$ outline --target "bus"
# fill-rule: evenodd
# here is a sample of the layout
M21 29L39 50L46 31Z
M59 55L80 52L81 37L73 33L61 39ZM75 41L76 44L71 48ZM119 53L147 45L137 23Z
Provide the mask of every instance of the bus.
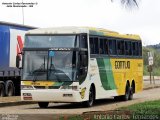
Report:
M21 101L33 101L37 102L40 108L44 108L48 107L49 102L59 102L68 103L81 102L85 107L90 107L94 104L96 99L112 98L125 101L133 99L133 94L143 90L143 71L142 48L142 43L140 38L138 35L126 34L120 34L116 32L99 28L85 27L58 27L56 28L42 28L28 31L25 35L25 39L23 51L22 75L21 86Z

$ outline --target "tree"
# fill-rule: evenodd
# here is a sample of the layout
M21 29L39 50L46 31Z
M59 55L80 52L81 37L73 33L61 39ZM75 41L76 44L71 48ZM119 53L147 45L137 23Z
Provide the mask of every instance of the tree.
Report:
M128 8L134 7L138 7L138 4L139 0L120 0L120 1L122 4L123 5L126 7L130 7ZM112 2L116 0L111 0Z

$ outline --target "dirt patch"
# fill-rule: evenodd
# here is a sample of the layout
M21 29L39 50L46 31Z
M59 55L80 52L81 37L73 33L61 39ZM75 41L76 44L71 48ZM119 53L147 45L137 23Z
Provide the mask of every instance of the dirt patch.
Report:
M20 98L20 96L15 96L13 97L0 97L0 103L7 102L11 102L18 101L22 100Z

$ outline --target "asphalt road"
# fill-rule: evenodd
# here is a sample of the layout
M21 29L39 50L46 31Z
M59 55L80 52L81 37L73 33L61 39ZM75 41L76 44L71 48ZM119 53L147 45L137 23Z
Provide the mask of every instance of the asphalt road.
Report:
M94 111L103 111L112 110L121 107L130 105L136 103L152 100L160 99L160 88L155 88L153 89L145 90L141 92L134 95L134 99L130 101L121 102L119 101L114 101L114 99L109 99L97 100L93 107L89 108L83 108L83 106L79 103L74 104L66 103L50 103L48 108L44 109L40 109L37 104L23 105L16 106L2 107L0 109L0 114L5 114L3 115L10 114L30 114L30 116L33 114L37 114L41 115L48 114L81 114L85 112Z

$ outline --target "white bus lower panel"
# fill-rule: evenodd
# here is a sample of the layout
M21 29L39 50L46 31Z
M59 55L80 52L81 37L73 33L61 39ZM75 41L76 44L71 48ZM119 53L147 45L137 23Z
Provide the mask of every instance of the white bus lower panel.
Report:
M81 96L79 92L80 91L66 90L50 90L46 89L48 90L21 90L21 100L24 101L31 101L44 102L42 101L46 102L44 101L49 102L79 102L84 101L81 98Z

